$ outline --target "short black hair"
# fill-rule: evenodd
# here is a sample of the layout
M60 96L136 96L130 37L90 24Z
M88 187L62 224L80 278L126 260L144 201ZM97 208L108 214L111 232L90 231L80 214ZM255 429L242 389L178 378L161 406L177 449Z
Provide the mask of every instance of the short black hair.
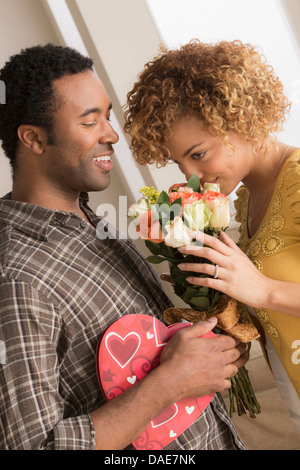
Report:
M0 71L0 79L5 83L6 103L0 105L0 137L3 149L13 169L15 169L18 140L17 130L20 125L29 124L41 127L46 131L49 145L53 144L53 119L52 112L55 106L55 99L53 87L53 81L67 75L72 75L93 69L93 62L91 58L84 56L75 49L49 44L30 47L11 57Z

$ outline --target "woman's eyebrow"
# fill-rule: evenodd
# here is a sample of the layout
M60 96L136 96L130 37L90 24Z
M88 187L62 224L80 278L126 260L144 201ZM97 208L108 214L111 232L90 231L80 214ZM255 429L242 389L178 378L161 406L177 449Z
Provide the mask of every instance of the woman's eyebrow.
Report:
M184 152L183 157L187 156L190 152L192 152L193 149L203 144L203 142L199 142L201 143L198 143L194 145L188 149Z

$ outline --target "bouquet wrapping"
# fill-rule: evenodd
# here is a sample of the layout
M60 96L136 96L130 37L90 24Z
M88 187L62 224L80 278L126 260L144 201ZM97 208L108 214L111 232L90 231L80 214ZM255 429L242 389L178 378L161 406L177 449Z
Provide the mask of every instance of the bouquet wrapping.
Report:
M219 230L225 230L230 222L229 203L228 198L220 192L220 187L216 184L205 184L203 188L198 177L195 173L186 184L175 184L167 191L160 191L147 187L141 188L142 197L128 209L128 216L135 220L137 234L145 243L151 254L147 259L150 263L157 264L168 260L175 294L181 298L190 308L169 308L164 313L164 320L168 325L186 320L192 323L205 319L210 316L216 316L218 320L217 326L214 330L216 334L223 332L231 335L240 341L247 343L259 337L258 331L243 313L242 307L235 299L231 299L214 289L190 284L187 280L191 273L182 271L177 267L179 263L212 263L208 260L191 255L184 255L177 249L186 245L203 245L194 236L193 231L201 231L212 236L218 236ZM260 413L260 407L256 399L246 368L242 367L235 376L231 378L232 385L229 392L230 402L230 415L237 411L239 415L247 413L253 418ZM193 273L193 277L198 276L207 277L207 274Z

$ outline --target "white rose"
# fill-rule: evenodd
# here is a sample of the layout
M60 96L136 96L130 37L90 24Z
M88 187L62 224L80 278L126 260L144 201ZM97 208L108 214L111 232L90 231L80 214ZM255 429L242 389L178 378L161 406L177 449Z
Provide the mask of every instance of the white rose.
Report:
M188 227L184 223L181 217L176 216L170 225L166 225L165 227L168 233L165 237L164 241L166 245L174 248L178 248L182 246L189 245L193 240L188 231Z
M218 183L205 183L204 186L204 190L214 191L215 192L219 192L220 194L220 184Z
M184 219L188 224L189 227L193 230L202 230L209 226L210 216L211 218L211 212L208 204L206 200L199 200L189 204L185 204L183 208Z
M127 215L130 217L135 218L139 217L142 214L146 212L151 208L151 204L149 200L150 199L142 198L137 202L138 203L132 205L129 207Z
M179 187L178 192L191 193L195 192L194 191L193 188L186 186L182 187Z
M227 198L218 198L214 199L214 203L211 217L210 222L210 227L217 229L223 229L227 227L230 221L229 202Z

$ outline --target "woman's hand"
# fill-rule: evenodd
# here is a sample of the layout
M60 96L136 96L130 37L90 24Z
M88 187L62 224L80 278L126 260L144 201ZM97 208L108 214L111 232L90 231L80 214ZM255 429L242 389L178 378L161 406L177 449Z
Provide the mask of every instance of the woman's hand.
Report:
M182 254L189 254L207 259L215 264L203 263L191 263L179 264L178 267L183 271L190 271L196 273L203 273L213 277L188 277L187 281L192 284L212 288L218 290L239 301L253 307L264 307L271 288L272 280L263 275L253 264L249 259L230 238L224 232L220 232L220 238L213 237L203 233L193 231L192 236L206 246L187 246L178 249ZM218 277L214 279L215 273L218 273ZM218 265L217 271L215 265Z

